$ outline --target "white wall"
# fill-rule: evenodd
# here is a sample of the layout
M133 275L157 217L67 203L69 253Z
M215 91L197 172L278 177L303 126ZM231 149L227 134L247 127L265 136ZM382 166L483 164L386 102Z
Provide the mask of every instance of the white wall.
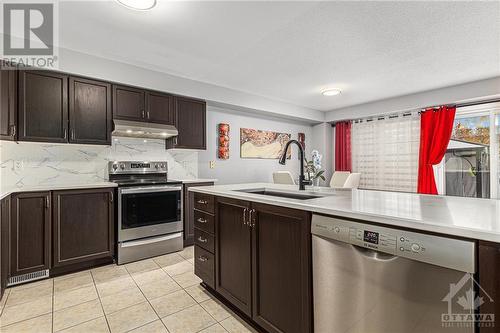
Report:
M59 69L66 72L132 85L188 96L204 99L209 103L225 105L229 105L252 112L256 111L261 113L313 123L324 122L324 112L244 92L211 84L180 77L124 63L66 49L59 49Z
M325 121L329 122L353 119L396 112L420 109L424 107L473 100L481 100L500 96L500 77L496 77L490 79L482 80L454 86L418 93L382 100L364 104L333 110L326 113Z
M207 107L207 150L199 152L199 163L198 170L200 178L214 178L219 180L218 184L257 182L272 182L272 172L279 170L289 170L296 177L299 171L298 149L293 145L291 160L287 160L287 164L283 166L279 164L277 159L240 159L240 127L289 133L296 140L299 132L305 133L306 139L306 153L308 158L312 147L313 129L312 125L282 119L266 117L261 115L248 115L242 112L214 107ZM228 160L221 160L217 158L217 127L218 123L228 123L230 127L230 156ZM215 161L215 169L209 169L209 161Z
M322 163L322 167L325 171L324 175L325 177L325 181L320 181L320 185L328 185L332 175L333 167L334 149L333 140L332 133L333 135L333 130L332 126L328 123L324 123L313 126L312 141L310 145L311 150L317 149L323 156Z

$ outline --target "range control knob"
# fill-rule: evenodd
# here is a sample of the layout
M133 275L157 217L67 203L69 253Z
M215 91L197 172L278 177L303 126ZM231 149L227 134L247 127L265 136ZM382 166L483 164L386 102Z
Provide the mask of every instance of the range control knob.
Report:
M125 164L120 164L120 169L123 170L125 169Z
M160 166L162 169L165 168L165 164L161 163L163 164L160 164Z
M339 233L340 232L340 228L338 227L334 227L334 231L335 233Z
M158 169L159 169L160 165L159 164L155 164L155 168Z
M414 252L418 253L419 252L421 248L419 244L415 243L414 242L411 246L411 250Z
M113 164L112 166L113 170L117 170L118 166L117 164Z

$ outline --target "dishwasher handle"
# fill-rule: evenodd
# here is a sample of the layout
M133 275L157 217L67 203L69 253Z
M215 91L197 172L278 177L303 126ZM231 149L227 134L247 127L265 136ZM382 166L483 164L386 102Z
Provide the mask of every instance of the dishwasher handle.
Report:
M361 255L366 258L371 259L369 260L381 261L385 262L386 261L392 261L399 257L397 256L367 248L359 246L352 244L350 244L353 249L354 250Z

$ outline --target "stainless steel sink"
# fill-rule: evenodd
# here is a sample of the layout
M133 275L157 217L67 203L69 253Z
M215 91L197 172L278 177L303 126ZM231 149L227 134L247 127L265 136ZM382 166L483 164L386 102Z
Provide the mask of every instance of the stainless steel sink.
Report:
M304 200L319 198L323 197L325 195L320 195L309 193L286 192L279 191L271 189L259 188L257 189L248 189L236 190L234 191L241 192L263 195L280 197L293 199Z

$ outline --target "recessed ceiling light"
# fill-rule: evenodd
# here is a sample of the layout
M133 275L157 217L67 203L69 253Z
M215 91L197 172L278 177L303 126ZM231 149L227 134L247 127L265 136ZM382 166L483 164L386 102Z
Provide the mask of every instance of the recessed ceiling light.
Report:
M322 91L322 95L327 96L335 96L341 94L341 90L339 89L330 89Z
M157 1L155 0L117 0L119 3L128 8L136 10L149 10L156 6Z

